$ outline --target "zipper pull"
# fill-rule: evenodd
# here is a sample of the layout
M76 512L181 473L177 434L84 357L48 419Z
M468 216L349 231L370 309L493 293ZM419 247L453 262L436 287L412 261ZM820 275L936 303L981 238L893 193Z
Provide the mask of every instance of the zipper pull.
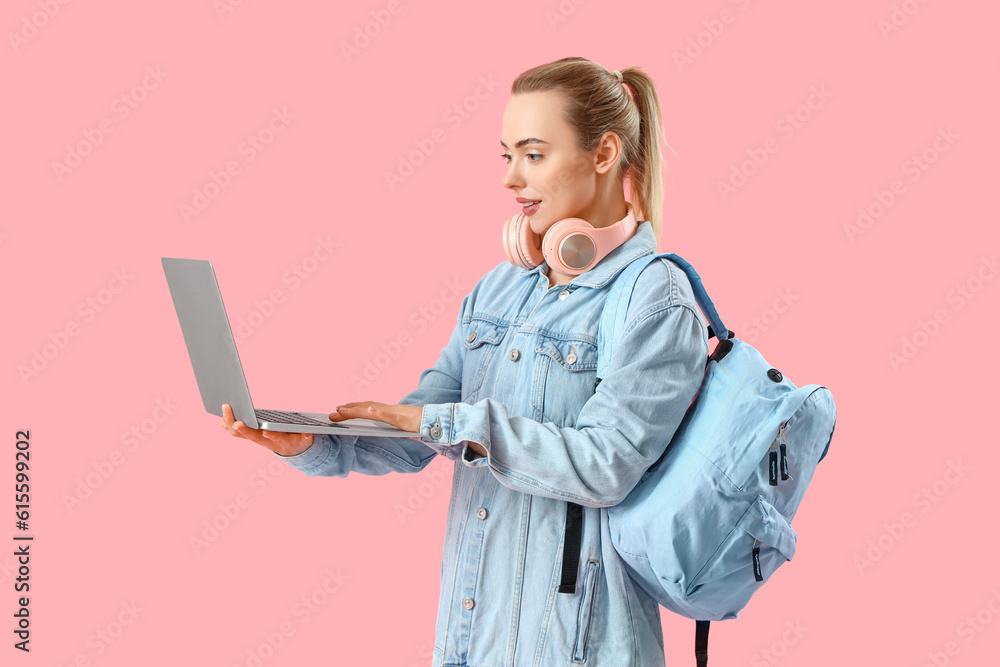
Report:
M779 429L780 456L781 462L780 467L782 480L788 480L790 477L788 470L788 464L786 452L785 433L785 427L787 422L781 422Z
M759 539L755 539L752 552L752 558L754 577L756 581L763 581L760 562L760 545L761 543Z
M778 478L778 456L775 447L775 443L777 439L775 439L771 444L769 452L768 462L769 478L769 484L775 487L778 483L777 476Z

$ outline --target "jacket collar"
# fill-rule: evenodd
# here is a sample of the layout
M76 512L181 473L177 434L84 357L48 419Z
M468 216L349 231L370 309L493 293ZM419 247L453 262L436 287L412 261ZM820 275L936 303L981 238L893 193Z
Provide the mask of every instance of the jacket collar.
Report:
M569 285L583 286L599 288L605 285L610 281L626 266L634 260L657 250L657 241L650 222L643 221L638 224L636 232L628 239L599 261L591 270L576 276L570 281ZM548 268L547 261L543 262L533 269L522 269L519 275L523 276L533 273L544 276Z

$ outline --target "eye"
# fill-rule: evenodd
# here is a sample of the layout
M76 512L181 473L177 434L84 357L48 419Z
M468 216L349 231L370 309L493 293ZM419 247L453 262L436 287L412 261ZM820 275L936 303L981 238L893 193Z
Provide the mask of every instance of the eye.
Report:
M505 153L500 156L507 164L511 164L510 163L511 158L509 154ZM541 154L527 154L528 157L535 157L539 159L543 157ZM540 160L531 160L532 164L537 162Z

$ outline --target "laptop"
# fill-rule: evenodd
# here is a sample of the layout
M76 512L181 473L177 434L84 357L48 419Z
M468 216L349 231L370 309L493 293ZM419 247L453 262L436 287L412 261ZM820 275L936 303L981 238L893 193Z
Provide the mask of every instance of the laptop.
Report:
M209 261L162 257L162 264L205 409L210 413L221 417L224 402L231 405L236 419L253 428L280 432L367 435L391 437L419 437L421 433L406 431L377 420L355 418L334 422L330 421L327 413L257 409L253 405L213 267Z

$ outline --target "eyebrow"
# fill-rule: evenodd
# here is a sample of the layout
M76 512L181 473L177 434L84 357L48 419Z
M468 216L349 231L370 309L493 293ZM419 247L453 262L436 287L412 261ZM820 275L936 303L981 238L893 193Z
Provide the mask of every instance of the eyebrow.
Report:
M542 140L537 138L530 137L528 138L522 139L515 144L515 148L520 148L527 144L548 144L548 142ZM506 144L501 140L500 143L504 148L508 148Z

